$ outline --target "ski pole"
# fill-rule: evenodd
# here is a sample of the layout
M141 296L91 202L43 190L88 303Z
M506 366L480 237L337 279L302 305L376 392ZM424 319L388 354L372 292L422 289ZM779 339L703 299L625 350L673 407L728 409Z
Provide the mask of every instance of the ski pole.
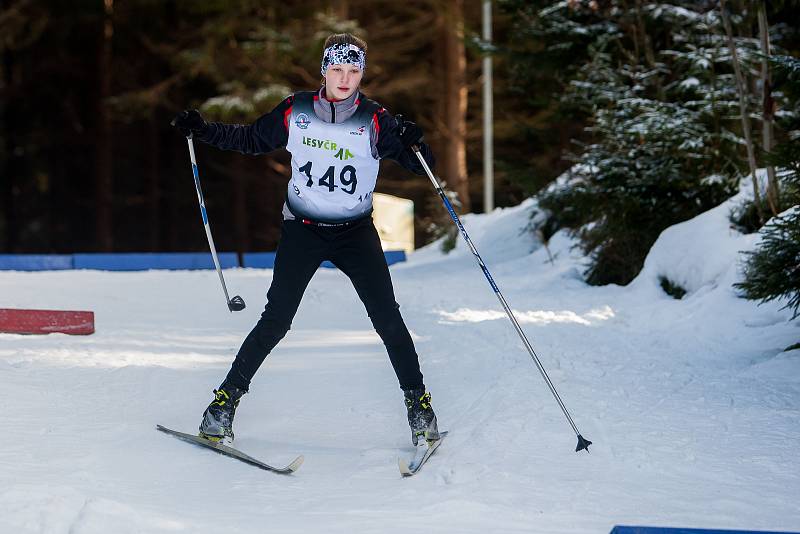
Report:
M592 442L582 437L570 414L529 341L491 275L471 240L438 181L424 159L417 145L413 145L412 148L434 186L454 222L458 228L505 311L538 369L577 437L578 441L576 452L583 450L589 451L588 447Z
M218 273L228 308L231 312L245 310L245 303L241 296L235 296L231 299L229 296L222 272L211 232L210 225L207 214L199 178L199 173L194 150L192 137L190 134L187 138L194 180L199 202L201 214L208 242L217 273Z

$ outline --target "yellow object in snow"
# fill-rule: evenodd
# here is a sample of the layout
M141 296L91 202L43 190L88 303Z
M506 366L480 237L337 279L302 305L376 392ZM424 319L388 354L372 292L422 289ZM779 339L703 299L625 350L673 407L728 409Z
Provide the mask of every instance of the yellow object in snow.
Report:
M403 250L408 254L414 250L414 205L413 201L390 195L378 193L373 193L373 219L381 240L383 250Z

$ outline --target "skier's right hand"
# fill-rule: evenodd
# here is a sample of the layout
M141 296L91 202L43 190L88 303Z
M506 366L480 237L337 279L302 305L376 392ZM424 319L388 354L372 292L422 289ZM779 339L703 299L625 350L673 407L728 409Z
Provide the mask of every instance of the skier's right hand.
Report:
M202 137L206 132L208 128L208 124L203 118L199 111L195 109L190 110L185 110L178 113L172 121L171 125L179 129L182 134L187 137Z

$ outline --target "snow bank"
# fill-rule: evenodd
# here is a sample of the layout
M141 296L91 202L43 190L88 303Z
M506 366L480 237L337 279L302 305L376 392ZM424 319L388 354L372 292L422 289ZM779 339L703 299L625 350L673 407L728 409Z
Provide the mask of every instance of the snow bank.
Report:
M686 290L690 295L705 287L731 286L738 278L740 252L752 249L756 236L742 234L731 225L729 218L732 209L740 204L746 197L746 193L740 193L722 204L689 220L670 227L663 231L651 249L646 259L642 270L633 282L631 287L638 287L644 283L659 287L663 277Z
M533 198L528 198L519 205L506 208L498 208L487 214L466 214L459 217L470 238L482 257L491 257L494 263L512 260L526 256L538 249L541 244L535 233L536 224L541 217L537 217L538 202ZM445 238L441 238L415 251L408 261L423 262L439 260L446 255L442 250L442 244ZM457 256L472 254L459 231L455 248L447 254ZM444 205L440 209L445 210Z
M689 297L702 289L709 290L720 288L726 291L733 291L732 285L741 279L741 268L742 252L752 250L759 239L757 234L745 235L738 231L730 221L731 212L752 198L752 183L748 177L741 181L739 193L712 209L686 221L665 229L651 248L641 271L629 287L640 289L644 286L659 287L664 278L686 290ZM766 171L762 169L758 174L759 179L765 183Z

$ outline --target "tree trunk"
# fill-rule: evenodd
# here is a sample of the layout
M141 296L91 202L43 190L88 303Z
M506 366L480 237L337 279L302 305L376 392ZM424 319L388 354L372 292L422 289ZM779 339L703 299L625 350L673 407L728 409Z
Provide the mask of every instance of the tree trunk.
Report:
M333 10L337 18L341 21L347 20L349 17L349 2L346 0L340 0L336 2L335 1Z
M749 118L747 111L746 96L746 87L744 78L741 70L736 47L733 36L732 28L726 4L726 0L721 0L720 5L720 9L725 29L732 62L735 74L740 110L748 157L748 162L751 174L754 191L754 200L761 225L765 222L765 217L762 204L756 172L757 168Z
M197 201L193 183L190 189L184 177L178 173L173 179L165 180L164 186L166 198L165 204L168 208L165 217L166 227L164 241L166 250L173 251L186 250L178 247L179 241L184 248L188 239L181 239L181 230L188 227L187 223L188 217L197 217ZM180 171L185 173L184 167L180 166Z
M97 117L95 170L96 174L95 195L96 217L96 240L98 250L107 252L113 250L112 209L112 148L110 119L106 104L107 100L110 95L111 77L111 64L113 28L113 0L103 0L104 5L103 29L98 54L98 64L99 88L96 109Z
M647 32L642 12L642 0L635 0L635 7L637 24L643 43L643 47L645 58L649 67L655 70L656 66L656 59L651 40Z
M148 169L148 173L147 190L146 194L149 216L149 250L153 252L159 251L160 237L160 175L159 170L160 166L159 135L158 119L156 109L153 109L148 120L148 138L149 143L148 158L149 162Z
M641 54L640 35L644 36L644 31L640 28L642 20L637 15L636 22L631 24L632 41L634 46L634 63L638 66L640 60ZM627 1L623 0L622 5L623 12L629 12L630 8ZM636 6L638 12L638 0Z
M234 232L236 252L240 257L240 261L243 253L248 252L250 248L250 244L248 228L247 197L247 166L243 156L232 156L235 158L233 166L233 202Z
M440 107L443 117L442 122L445 126L442 174L449 186L458 196L462 212L469 212L471 207L466 161L466 117L468 96L466 78L466 50L463 42L464 28L463 0L446 0L441 28L444 45L444 67L445 97L444 106Z
M774 142L774 102L771 92L771 80L769 66L769 60L771 56L766 9L766 2L762 0L758 4L758 20L761 51L762 55L761 62L762 102L763 107L762 118L762 128L763 150L768 153L773 150ZM767 165L768 184L767 193L767 201L774 217L780 212L779 187L774 166Z
M3 229L4 237L3 250L8 253L16 251L16 226L14 204L16 170L15 159L17 158L14 137L11 133L13 129L12 107L10 103L10 97L13 81L13 57L11 49L6 46L3 49L3 82L2 87L4 95L2 111L5 159L2 163L3 189L3 196L4 214ZM1 5L5 8L5 2Z

